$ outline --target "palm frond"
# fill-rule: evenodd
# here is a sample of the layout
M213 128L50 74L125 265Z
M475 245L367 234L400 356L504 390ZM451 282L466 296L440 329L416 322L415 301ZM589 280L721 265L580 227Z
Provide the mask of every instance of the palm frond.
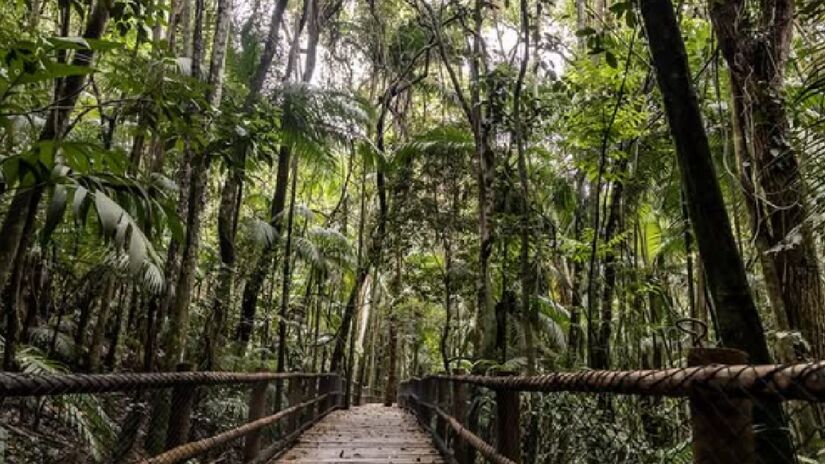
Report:
M418 156L424 156L447 157L472 153L475 148L475 144L471 133L461 126L449 125L430 130L417 135L408 142L400 147L395 152L393 166L400 166L406 164L406 160Z
M281 125L279 129L282 143L305 156L316 161L327 162L333 161L330 148L330 143L340 143L365 136L362 128L368 125L372 119L368 104L342 92L316 88L304 83L292 83L283 86L276 90L274 100L281 108Z

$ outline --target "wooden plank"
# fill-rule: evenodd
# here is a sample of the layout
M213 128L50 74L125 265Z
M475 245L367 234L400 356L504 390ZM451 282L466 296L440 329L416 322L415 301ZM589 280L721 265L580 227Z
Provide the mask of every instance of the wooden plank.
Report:
M299 438L295 446L270 464L288 463L293 464L326 463L367 464L387 463L398 464L441 464L445 462L434 446L429 435L422 430L413 416L396 407L385 407L379 404L369 404L345 410L334 411Z

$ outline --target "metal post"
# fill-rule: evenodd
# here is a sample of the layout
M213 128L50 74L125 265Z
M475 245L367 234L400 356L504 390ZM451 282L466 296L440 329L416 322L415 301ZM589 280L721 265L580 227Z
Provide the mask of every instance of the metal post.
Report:
M196 386L191 384L184 384L173 387L171 397L171 405L170 414L168 422L166 442L166 450L174 448L187 442L189 437L191 411L194 398ZM189 363L179 363L176 368L177 372L188 372L193 370L193 365Z
M521 462L520 437L520 392L511 390L499 389L496 392L496 412L497 448L498 452L517 463ZM502 373L499 375L515 375L512 373Z
M266 409L266 393L268 385L267 380L254 385L250 393L248 408L248 423L263 417ZM243 456L244 462L249 462L256 458L260 450L261 437L260 436L260 430L256 430L246 435ZM265 370L259 368L258 372L264 372Z
M689 396L693 438L694 464L728 463L749 464L756 464L755 442L752 419L752 404L748 398L732 398L711 390L699 388ZM688 354L688 366L701 366L715 364L747 364L749 356L743 351L726 348L692 348Z

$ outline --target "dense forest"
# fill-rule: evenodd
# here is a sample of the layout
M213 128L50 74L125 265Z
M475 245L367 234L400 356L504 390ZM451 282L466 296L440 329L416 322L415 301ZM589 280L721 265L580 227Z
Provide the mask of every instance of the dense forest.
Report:
M172 371L185 361L197 370L341 372L352 394L394 399L399 379L440 371L540 373L584 369L629 369L683 366L686 348L697 345L739 347L757 364L825 359L825 297L823 293L825 193L825 5L815 0L714 1L626 0L5 0L0 3L0 320L3 370L30 373ZM71 420L88 426L91 406L79 403Z

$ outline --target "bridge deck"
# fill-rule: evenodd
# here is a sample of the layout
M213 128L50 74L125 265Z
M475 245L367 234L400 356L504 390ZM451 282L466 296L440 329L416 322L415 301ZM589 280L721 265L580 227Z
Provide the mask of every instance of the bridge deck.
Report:
M369 404L345 410L335 411L302 435L294 447L271 464L290 463L294 464L325 463L369 464L377 463L410 464L445 463L433 445L430 437L421 429L412 415L396 407L385 407L379 404Z

